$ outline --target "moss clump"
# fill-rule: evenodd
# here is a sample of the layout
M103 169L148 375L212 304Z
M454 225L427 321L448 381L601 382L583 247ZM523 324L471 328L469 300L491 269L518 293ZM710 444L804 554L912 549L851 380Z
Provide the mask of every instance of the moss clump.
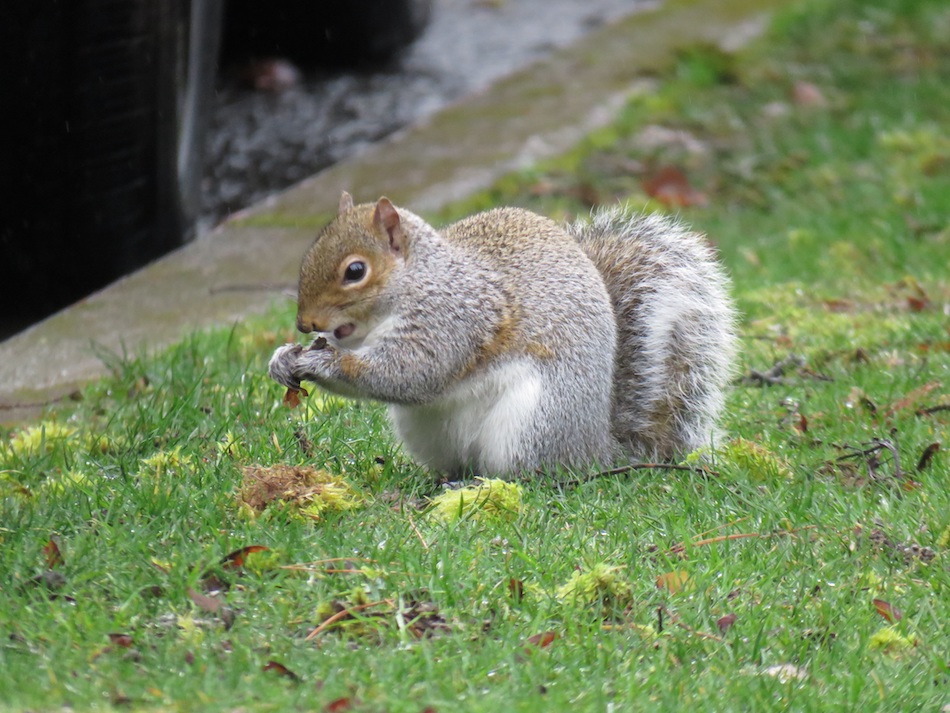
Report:
M914 638L902 635L893 627L886 627L881 629L871 636L869 643L869 649L889 654L899 654L915 647L917 642Z
M0 444L0 465L11 462L17 458L29 458L45 453L51 453L58 447L62 447L76 433L76 429L51 421L46 421L37 425L29 427L13 435L6 444Z
M243 511L254 516L259 515L274 504L280 504L293 516L319 520L328 512L349 510L362 504L364 499L340 476L332 474L326 471L305 466L293 466L280 464L271 467L251 466L243 467L243 483L237 498Z
M621 613L632 604L632 588L629 582L621 576L621 567L608 565L604 563L597 563L586 571L575 571L568 581L557 589L556 595L559 601L583 607L601 606L607 615L616 615Z
M510 521L516 518L522 511L522 488L517 484L498 479L490 479L478 478L475 485L455 490L449 490L431 499L431 507L429 512L432 516L445 522L454 522L467 519L473 519L482 521L495 520Z
M717 468L722 469L729 468L746 474L758 481L769 482L791 478L793 474L790 466L786 460L776 455L763 446L742 438L737 438L715 449L712 456ZM702 449L691 453L684 462L691 465L701 465L710 459L708 451Z

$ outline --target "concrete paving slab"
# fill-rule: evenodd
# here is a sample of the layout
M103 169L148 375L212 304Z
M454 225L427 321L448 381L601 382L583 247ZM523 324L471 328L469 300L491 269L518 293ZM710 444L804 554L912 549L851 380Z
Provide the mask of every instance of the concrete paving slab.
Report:
M464 100L429 119L237 215L211 233L0 344L0 421L13 422L35 417L43 407L106 371L99 352L138 354L166 345L197 329L227 323L266 309L282 290L294 287L300 258L321 225L332 216L341 190L348 190L359 200L372 200L384 194L416 211L433 210L484 187L511 170L566 151L587 133L610 122L625 99L641 85L643 74L668 62L677 48L700 40L735 48L764 28L768 12L789 0L669 0L661 5L595 31L571 47Z

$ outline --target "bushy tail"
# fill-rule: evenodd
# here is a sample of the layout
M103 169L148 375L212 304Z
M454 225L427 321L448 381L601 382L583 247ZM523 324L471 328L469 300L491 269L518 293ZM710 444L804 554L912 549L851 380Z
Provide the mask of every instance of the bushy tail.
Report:
M727 292L729 280L704 238L672 220L658 215L633 215L620 207L596 211L590 222L580 221L568 227L603 276L617 316L618 334L614 381L613 432L622 447L635 457L670 460L714 441L728 383L732 374L736 348L735 313Z

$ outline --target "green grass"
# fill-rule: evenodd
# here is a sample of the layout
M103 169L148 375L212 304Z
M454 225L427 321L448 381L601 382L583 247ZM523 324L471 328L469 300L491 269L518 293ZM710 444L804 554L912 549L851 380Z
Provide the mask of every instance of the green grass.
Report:
M737 382L724 424L740 441L714 458L715 475L649 470L558 486L583 474L561 473L523 486L521 511L511 518L467 518L447 524L418 506L436 492L431 476L415 467L390 439L380 407L311 398L291 411L264 372L272 347L293 338L291 306L232 330L196 335L162 354L142 359L109 359L114 376L86 388L80 403L53 406L44 421L5 433L0 448L0 710L352 710L356 711L641 710L939 710L950 703L950 486L947 429L950 397L950 8L938 0L807 2L777 20L769 37L734 57L696 47L627 107L616 123L561 159L505 179L496 188L444 213L443 220L498 203L523 205L561 218L586 213L592 203L620 200L665 210L645 194L642 179L665 165L676 165L708 202L678 211L719 245L744 316L741 376L764 370L793 353L805 361L772 386ZM339 511L272 507L254 519L239 502L243 466L313 465L350 483L354 508ZM693 153L668 140L646 146L644 130L652 125L687 132ZM562 588L573 576L606 571L587 597L568 597ZM353 607L354 617L305 640L335 606ZM266 546L237 569L220 565L226 554L248 545ZM793 101L795 82L813 85L820 102ZM874 599L901 610L900 621L886 621ZM262 668L271 660L285 665L299 680ZM943 445L918 472L917 463L934 442ZM546 647L528 641L549 632L558 636ZM225 611L201 598L216 593Z

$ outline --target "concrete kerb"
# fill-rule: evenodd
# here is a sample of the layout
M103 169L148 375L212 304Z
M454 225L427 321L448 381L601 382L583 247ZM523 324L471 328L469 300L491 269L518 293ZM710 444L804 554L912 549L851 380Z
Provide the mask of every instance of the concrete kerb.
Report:
M640 86L643 74L669 61L678 47L704 41L731 49L756 35L765 25L767 13L788 0L668 0L664 4L590 33L580 42L471 96L360 154L250 208L203 237L0 344L0 421L8 423L34 418L50 403L106 372L101 352L139 354L170 344L192 330L234 322L249 314L263 312L281 292L293 290L300 258L315 234L315 226L333 213L341 190L348 190L359 200L372 200L383 194L417 211L433 210L489 185L510 170L567 150L589 132L610 122L625 99Z

